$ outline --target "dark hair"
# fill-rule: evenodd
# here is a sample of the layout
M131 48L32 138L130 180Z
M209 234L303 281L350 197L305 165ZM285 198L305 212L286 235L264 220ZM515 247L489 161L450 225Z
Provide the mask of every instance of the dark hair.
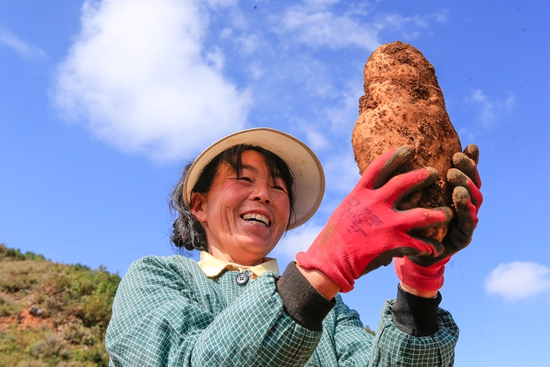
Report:
M241 144L229 148L212 159L202 170L192 191L205 194L209 191L211 187L219 166L223 163L228 163L240 177L243 169L242 155L245 151L252 150L258 152L264 159L272 178L281 178L285 183L288 191L291 211L292 213L294 209L293 174L285 161L275 154L261 147L245 144ZM185 167L181 178L175 187L169 200L169 205L172 212L176 218L172 226L172 231L171 240L178 252L193 251L193 250L208 251L208 246L204 229L200 223L186 206L184 200L184 181L193 162L189 162Z

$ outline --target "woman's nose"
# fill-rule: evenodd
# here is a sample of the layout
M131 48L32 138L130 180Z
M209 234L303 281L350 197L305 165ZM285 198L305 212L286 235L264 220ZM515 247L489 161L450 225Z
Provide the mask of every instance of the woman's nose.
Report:
M267 204L271 203L269 188L266 184L257 184L254 191L253 196L253 200L257 201L264 202Z

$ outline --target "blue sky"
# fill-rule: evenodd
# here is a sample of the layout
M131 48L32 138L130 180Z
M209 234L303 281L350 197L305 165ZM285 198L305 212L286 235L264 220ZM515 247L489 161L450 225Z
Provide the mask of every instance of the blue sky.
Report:
M0 243L41 254L54 261L106 267L123 275L131 262L147 254L172 255L169 237L171 218L166 202L184 164L217 138L243 128L265 126L281 129L307 142L323 162L327 178L327 190L321 208L309 223L288 233L271 255L278 257L282 268L315 237L331 212L359 178L350 143L363 85L363 66L372 51L381 44L401 40L418 48L435 67L450 117L464 145L475 143L480 146L480 170L485 198L473 243L447 265L442 306L451 311L462 329L455 366L516 366L539 365L550 358L547 331L550 327L550 240L546 231L550 189L548 136L550 116L550 5L542 1L382 1L154 0L68 1L0 0ZM391 266L366 275L344 299L361 314L364 323L375 329L384 300L396 294L397 279Z

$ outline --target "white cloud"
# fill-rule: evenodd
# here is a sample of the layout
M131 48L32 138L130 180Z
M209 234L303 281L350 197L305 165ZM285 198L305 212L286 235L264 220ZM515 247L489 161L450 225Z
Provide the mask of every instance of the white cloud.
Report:
M369 14L360 5L350 11L337 13L331 11L330 7L339 1L309 0L303 5L292 6L286 11L277 29L279 34L287 34L293 42L306 45L314 48L325 47L336 49L352 46L363 48L372 51L380 45L380 33L385 30L399 31L402 37L408 40L418 38L421 34L420 29L429 29L430 24L434 22L444 22L447 18L446 11L425 15L402 16L398 14L386 14L378 17L374 20L366 21L365 16Z
M329 143L325 137L321 132L314 128L308 126L306 129L307 142L310 148L315 151L324 149L325 148L329 145Z
M289 33L294 42L305 44L314 48L318 47L341 48L349 46L356 46L364 48L368 50L373 50L380 45L378 38L379 27L366 24L346 14L342 15L337 15L328 11L312 11L307 7L297 6L289 9L284 16L281 22L279 32Z
M416 39L420 37L424 31L429 31L431 23L444 23L447 19L447 11L441 11L443 12L421 15L403 16L399 14L387 14L379 17L375 24L376 28L381 30L389 30L399 32L404 40L408 41Z
M273 252L275 256L290 260L290 261L294 259L296 254L301 251L305 251L311 244L320 232L322 227L310 224L308 223L286 233L286 235L282 238Z
M231 28L227 27L223 29L222 29L220 33L220 38L222 39L226 39L230 38L233 34L233 30Z
M543 292L550 291L550 268L543 265L532 262L521 262L518 261L499 265L487 276L485 282L485 289L487 293L503 296L506 300L515 300L535 296Z
M0 45L6 46L14 51L25 60L29 61L34 59L38 59L46 57L46 53L39 48L18 37L9 31L5 29L0 27Z
M327 187L329 187L337 193L340 193L342 197L350 192L355 186L360 178L359 169L355 161L351 147L338 155L332 154L329 161L323 164L327 181ZM342 149L335 148L336 151L341 151Z
M340 2L342 0L306 0L304 1L307 5L308 6L314 6L312 7L331 5L336 4Z
M434 15L405 17L387 14L369 22L366 5L335 0L310 0L271 12L268 19L246 17L236 0L86 0L82 12L82 28L64 61L59 66L51 98L64 116L85 126L96 136L121 150L145 155L156 160L190 158L215 139L233 131L246 128L248 115L254 116L254 123L258 123L251 101L277 101L292 100L285 107L288 111L296 100L282 95L281 90L296 85L303 97L300 102L311 96L319 96L326 110L334 131L346 121L351 125L357 117L357 100L360 94L360 85L355 84L358 94L345 91L337 104L333 104L335 91L342 90L335 75L347 73L345 64L330 63L327 58L311 53L302 46L328 49L358 47L372 50L379 45L378 32L384 29L424 29L440 19ZM319 149L326 149L327 139L322 132L308 131L308 140ZM300 111L287 113L285 121L303 120L304 107ZM281 39L274 39L269 32L274 28ZM359 66L356 76L362 75Z
M402 16L398 14L390 14L386 15L382 18L383 20L384 28L401 29L409 25L415 26L419 28L427 29L432 21L439 22L444 22L447 20L447 16L446 12L441 12L432 14L422 15Z
M260 79L265 75L265 71L260 61L252 61L248 68L249 74L252 80L256 80L255 81Z
M208 50L202 46L208 26L208 17L199 1L157 0L86 0L82 12L82 29L64 62L59 66L53 99L66 117L86 124L93 134L124 151L140 153L159 161L188 158L216 138L244 127L251 99L248 91L241 91L224 77L221 70L225 60L222 51L213 44ZM233 1L209 1L211 6L222 7Z
M259 49L259 45L262 41L257 34L250 34L243 37L238 37L234 40L237 45L238 49L242 54L247 56L254 55L257 51Z
M342 130L342 129L351 131L355 123L359 116L359 99L364 93L362 86L358 83L349 82L347 87L341 93L341 98L337 105L334 106L327 109L327 116L332 124L332 128L336 130Z
M485 127L489 126L505 113L510 111L514 106L515 99L514 95L510 95L507 99L501 100L491 100L479 89L475 89L466 99L466 101L475 104L477 107L478 118Z
M237 0L205 0L205 4L206 2L210 7L215 8L223 8L234 5L239 1Z
M223 69L225 63L225 59L224 55L221 50L217 47L214 46L210 52L208 52L206 56L206 60L215 70L220 71Z

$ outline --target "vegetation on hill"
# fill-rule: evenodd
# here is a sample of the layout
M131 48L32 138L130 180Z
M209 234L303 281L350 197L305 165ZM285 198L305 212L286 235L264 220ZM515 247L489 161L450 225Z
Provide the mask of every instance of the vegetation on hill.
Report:
M93 270L86 266L78 264L74 265L55 263L31 252L22 253L17 249L9 249L0 243L0 367L71 367L108 366L108 357L104 345L105 332L110 318L112 303L120 278L117 274L111 274L103 267Z

